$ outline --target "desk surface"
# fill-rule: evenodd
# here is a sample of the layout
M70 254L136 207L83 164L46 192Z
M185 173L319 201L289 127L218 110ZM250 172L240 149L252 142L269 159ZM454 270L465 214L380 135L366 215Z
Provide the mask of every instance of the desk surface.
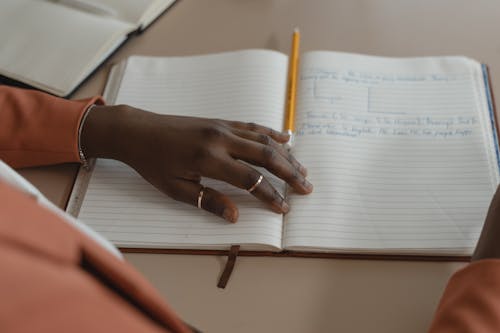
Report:
M226 290L218 290L215 285L223 263L221 258L206 256L127 254L127 259L145 274L186 320L207 332L373 332L425 332L449 276L464 264L458 263L404 262L285 258L240 258ZM292 29L297 25L302 31L302 51L316 49L334 50L393 56L408 56L456 54L469 56L490 65L495 95L500 97L500 44L498 40L500 1L426 0L343 1L227 0L207 1L181 0L141 36L130 41L77 91L75 98L101 93L111 64L132 54L157 55L183 55L251 48L268 48L288 53ZM55 203L64 206L75 177L77 165L61 165L46 168L26 169L21 172L36 185Z

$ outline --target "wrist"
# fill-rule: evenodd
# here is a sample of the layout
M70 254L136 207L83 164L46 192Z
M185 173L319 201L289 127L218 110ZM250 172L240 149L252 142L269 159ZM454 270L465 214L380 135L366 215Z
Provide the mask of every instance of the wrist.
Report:
M121 160L121 148L123 145L120 141L126 134L126 129L123 125L128 106L102 106L94 105L88 112L82 121L80 137L80 148L82 153L86 159L91 158L108 158Z

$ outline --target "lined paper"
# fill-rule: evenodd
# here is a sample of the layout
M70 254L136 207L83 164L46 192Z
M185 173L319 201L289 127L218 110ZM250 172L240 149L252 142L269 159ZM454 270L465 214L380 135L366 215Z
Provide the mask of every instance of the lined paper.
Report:
M292 209L285 219L285 248L292 249L410 253L421 254L454 253L470 254L477 240L492 196L499 181L499 177L480 64L462 57L395 59L325 52L311 52L303 58L298 97L297 139L293 154L308 168L310 180L316 187L310 196L289 195Z
M281 248L282 216L272 212L247 192L213 180L203 179L202 183L229 195L239 207L240 217L236 224L232 225L206 212L169 198L157 190L126 165L116 161L99 159L96 164L79 216L86 223L119 246L133 247L188 248L225 248L231 244L241 244L247 249L272 247L276 249ZM253 50L212 55L178 58L133 57L129 58L115 104L127 104L158 113L257 122L279 130L283 123L283 108L285 92L287 57L277 52ZM266 173L267 177L280 191L284 192L284 183Z

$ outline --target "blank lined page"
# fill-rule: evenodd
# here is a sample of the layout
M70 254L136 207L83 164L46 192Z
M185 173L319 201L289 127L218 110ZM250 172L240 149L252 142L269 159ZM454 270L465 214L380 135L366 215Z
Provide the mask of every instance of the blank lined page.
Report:
M310 196L290 196L292 210L285 219L285 247L291 249L308 249L346 251L428 254L470 254L477 240L491 199L499 180L498 166L481 65L465 57L450 57L394 59L328 52L311 52L304 57L300 80L296 146L293 153L308 168L311 181L316 187Z
M158 191L127 166L116 161L99 159L96 165L79 216L84 221L117 245L127 247L189 248L225 248L231 244L243 244L244 248L281 247L282 216L272 212L247 192L213 180L203 179L202 183L229 195L239 207L240 215L238 222L233 225L204 211L183 203L177 202ZM129 58L115 104L127 104L159 113L195 116L257 122L280 130L283 122L283 107L285 92L287 56L276 52L255 50L203 56L171 58L135 57ZM266 174L279 190L284 191L284 183Z

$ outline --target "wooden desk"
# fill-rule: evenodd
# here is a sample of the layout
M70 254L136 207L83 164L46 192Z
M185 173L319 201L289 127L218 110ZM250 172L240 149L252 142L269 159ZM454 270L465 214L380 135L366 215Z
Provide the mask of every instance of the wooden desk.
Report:
M399 332L425 332L447 280L463 264L451 263L365 261L282 258L239 258L227 290L218 290L215 285L222 266L222 258L195 256L130 254L125 257L148 277L186 320L208 332ZM423 0L345 1L223 0L202 1L182 0L140 37L132 40L108 61L77 93L75 97L84 97L102 92L110 64L133 54L160 55L183 55L249 48L268 48L288 52L292 29L297 25L302 31L302 50L323 49L393 56L407 56L460 54L472 57L490 65L495 93L500 97L500 45L498 41L500 3L493 1ZM76 171L76 165L64 165L47 168L24 170L24 174L52 200L61 206L66 202Z

